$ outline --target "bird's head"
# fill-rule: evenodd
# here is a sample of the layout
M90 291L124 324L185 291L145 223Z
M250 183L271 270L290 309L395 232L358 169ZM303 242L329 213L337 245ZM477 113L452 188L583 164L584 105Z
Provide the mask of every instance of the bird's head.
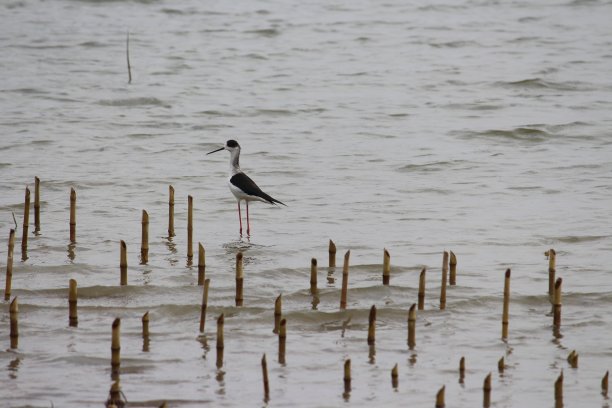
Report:
M215 150L208 153L206 154L211 154L222 150L226 150L230 152L231 153L237 150L240 150L240 146L237 141L233 140L228 140L223 147L220 148Z

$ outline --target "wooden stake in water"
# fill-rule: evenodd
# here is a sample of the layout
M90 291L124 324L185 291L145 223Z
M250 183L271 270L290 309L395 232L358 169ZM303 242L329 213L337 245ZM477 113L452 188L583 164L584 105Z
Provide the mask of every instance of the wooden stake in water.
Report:
M561 294L562 278L557 278L554 286L553 303L553 325L556 329L560 329L561 325L561 304L562 306L561 298Z
M149 335L149 312L147 311L142 317L142 332L143 344L142 351L145 352L149 352L149 346L150 342Z
M27 259L27 251L28 235L29 223L30 201L30 190L26 187L25 193L24 208L23 222L22 239L21 245L22 255L23 260Z
M344 384L344 390L345 394L346 394L350 393L351 389L351 359L346 359L344 365L344 378L343 376Z
M456 285L456 278L457 260L455 255L451 250L450 252L450 256L449 267L450 265L449 284L451 285Z
M554 291L555 280L556 270L556 251L552 248L546 253L549 258L549 270L548 268L549 276L549 291L548 289L550 303L553 303Z
M264 393L264 402L268 402L269 400L269 386L268 371L267 366L266 355L264 352L261 362L263 379Z
M461 384L463 384L465 376L465 358L463 355L460 360L459 367L459 377L460 375L459 382Z
M206 267L205 262L205 250L202 244L198 242L198 285L203 285L205 280L205 271Z
M329 243L329 267L331 268L335 268L336 266L336 246L332 240L330 238Z
M554 388L555 390L554 394L555 396L555 404L558 408L563 406L563 382L564 378L563 374L563 370L562 369L560 374L555 382Z
M442 276L441 286L440 299L440 310L444 310L446 306L446 291L448 271L448 261L449 255L447 251L444 251L443 255Z
M392 387L395 389L399 388L398 387L398 364L396 363L392 369L391 372Z
M387 249L385 247L383 257L383 285L389 285L390 281L390 273L391 269L390 262L390 255Z
M187 240L187 255L188 259L193 259L193 198L190 194L188 197L188 222L187 231L188 235Z
M110 389L108 398L105 404L105 407L112 408L112 407L117 408L122 408L126 406L127 402L122 398L122 394L119 379L112 384Z
M280 295L276 298L275 302L274 321L274 326L273 333L277 334L279 332L279 328L282 314L282 295Z
M218 368L222 367L223 363L224 341L224 315L223 313L218 317L217 322L216 344L217 354L217 360L216 364Z
M127 251L126 244L124 240L120 240L120 285L127 285Z
M286 319L283 318L280 322L279 329L279 336L278 334L279 342L279 363L281 364L285 364L286 339L287 335L286 328L286 323L287 325Z
M605 375L603 377L601 382L602 394L605 397L609 396L608 395L609 375L609 371L606 371Z
M348 250L344 257L344 261L342 277L342 287L341 292L340 309L345 310L347 305L347 294L348 286L349 266L350 250Z
M19 335L18 328L18 302L16 296L11 303L9 307L10 321L10 349L14 349L18 348L18 339Z
M578 368L578 358L579 356L575 349L569 353L567 360L571 367L572 368Z
M75 244L76 241L76 193L74 189L75 188L71 188L70 197L70 241Z
M498 372L502 375L505 369L505 360L503 356L502 356L498 362Z
M111 353L111 368L112 376L116 376L119 372L120 366L120 348L121 350L120 341L120 318L117 318L113 321L112 326Z
M40 179L37 177L35 177L35 194L34 203L35 233L38 233L40 230L40 207L41 209L40 202Z
M148 263L149 241L149 218L148 214L146 210L142 210L142 223L141 246L141 264L144 265Z
M445 406L445 386L444 386L437 392L436 397L436 401L435 408L444 408Z
M508 268L505 273L504 285L503 300L502 325L502 339L505 340L508 338L509 318L509 311L510 289L510 282L511 270Z
M77 303L77 281L74 279L70 279L69 282L69 326L74 327L78 327Z
M310 279L311 293L315 293L317 289L317 262L316 258L312 258L311 260Z
M489 373L485 378L483 385L483 407L486 408L490 407L491 391L491 373Z
M419 278L418 300L418 310L424 310L425 291L425 287L426 269L425 267L421 270Z
M416 327L416 304L412 304L409 310L408 317L408 345L410 350L414 349L416 345L415 335Z
M12 285L12 279L13 261L14 255L15 233L15 229L10 229L8 244L6 275L4 299L6 301L10 300Z
M370 310L369 317L368 333L367 340L368 345L374 345L375 343L375 337L376 315L376 308L373 304Z
M235 298L236 306L238 307L243 305L243 255L241 251L236 254L236 294Z
M210 279L206 279L203 286L203 295L201 309L200 324L199 328L201 333L203 333L205 328L206 314L208 298Z
M171 238L175 236L174 224L174 192L175 192L174 188L171 184L169 187L169 213L168 234L169 238Z

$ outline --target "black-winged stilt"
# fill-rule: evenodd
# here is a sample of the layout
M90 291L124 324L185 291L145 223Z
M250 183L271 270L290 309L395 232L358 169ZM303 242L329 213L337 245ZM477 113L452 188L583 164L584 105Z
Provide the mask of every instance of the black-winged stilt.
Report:
M240 146L235 140L228 140L223 147L222 147L206 154L211 154L222 150L226 150L230 152L230 171L228 185L230 190L237 199L239 220L240 224L240 236L242 236L242 225L240 201L243 200L246 202L247 226L247 236L250 236L249 205L249 201L259 201L266 202L270 204L276 204L287 205L273 198L264 192L256 185L254 181L241 171L239 166Z

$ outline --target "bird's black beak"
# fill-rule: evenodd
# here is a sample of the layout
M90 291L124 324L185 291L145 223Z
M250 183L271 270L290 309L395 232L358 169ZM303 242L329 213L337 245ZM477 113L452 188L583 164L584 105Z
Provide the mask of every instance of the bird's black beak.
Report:
M225 149L225 147L222 147L218 149L210 152L208 153L207 154L207 155L220 151Z

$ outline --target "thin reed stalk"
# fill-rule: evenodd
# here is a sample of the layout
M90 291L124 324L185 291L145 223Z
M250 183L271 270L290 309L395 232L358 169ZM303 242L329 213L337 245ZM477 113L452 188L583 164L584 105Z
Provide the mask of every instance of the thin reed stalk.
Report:
M286 326L287 322L285 318L283 318L280 322L279 328L279 332L278 336L279 340L279 363L281 364L285 364L286 339L287 335L287 330Z
M387 249L385 247L383 255L383 285L389 285L390 281L390 273L391 269L390 262L390 255Z
M442 388L440 388L436 395L436 399L435 408L444 408L445 406L445 386L442 386Z
M329 250L328 248L329 256L329 267L331 268L335 268L336 266L336 246L332 240L330 238L329 243Z
M40 181L39 177L35 177L35 183L34 206L35 229L35 233L39 232L41 228L40 219L40 207L41 209L40 200Z
M451 250L450 253L450 259L449 263L450 269L449 280L449 284L453 286L456 285L456 277L457 263L457 259L455 255Z
M347 299L348 283L349 269L350 249L345 253L344 260L343 270L342 277L342 287L341 292L340 309L345 310L347 306Z
M23 221L22 238L21 244L22 256L22 260L26 260L27 258L28 231L29 227L30 199L31 201L30 195L30 191L27 186L25 190L24 209Z
M206 279L204 282L202 302L201 308L200 325L199 327L200 333L203 333L205 329L206 315L207 306L208 300L209 284L210 286L210 279Z
M76 243L76 193L74 189L75 188L71 188L70 197L70 223L69 221L70 228L70 239L71 243Z
M412 304L409 310L408 315L408 345L410 350L414 349L416 345L416 304Z
M311 262L310 277L310 281L311 293L313 293L314 294L317 290L317 259L312 257Z
M174 195L175 191L173 186L171 184L169 187L169 211L168 234L169 238L175 237L174 220L174 208L175 202Z
M243 255L241 251L236 254L236 294L235 298L236 306L238 307L243 305L243 279L244 281L243 274Z
M143 352L148 352L149 350L149 345L150 341L149 336L149 312L147 311L142 317L142 331L143 345L143 349L142 347Z
M4 299L6 301L10 300L11 293L12 287L12 275L14 254L15 234L15 229L10 229L8 244L7 260L6 271L5 288Z
M205 262L205 251L204 246L200 243L198 243L198 285L200 286L204 284L205 278L205 271L206 267Z
M491 373L489 373L485 378L484 382L483 383L483 407L486 408L490 407L491 393Z
M270 395L269 386L268 371L267 367L266 354L264 353L262 358L261 361L263 380L264 394L264 402L268 402L269 400L269 393Z
M418 300L418 310L424 310L425 293L426 273L426 269L427 268L423 267L420 273L419 279Z
M503 374L505 370L505 360L503 356L498 361L498 372L501 374Z
M77 303L77 281L74 279L70 279L69 282L69 302L68 300L69 306L69 326L74 327L78 327Z
M121 360L120 359L120 352L121 348L120 341L120 318L117 318L113 321L112 326L111 353L111 371L113 376L118 375L120 367Z
M555 404L558 408L563 406L563 384L564 378L563 371L562 369L560 374L556 380L554 386L554 390Z
M561 308L562 304L561 300L562 296L562 278L557 278L554 286L553 303L553 325L556 329L560 329L561 325Z
M368 345L374 345L375 343L375 339L376 317L376 306L372 305L369 315L368 333L367 340Z
M120 285L122 286L127 285L128 280L127 269L127 249L126 244L124 240L120 240Z
M216 364L217 368L221 368L223 364L224 342L224 315L223 313L218 317L217 322L216 344L217 354L217 359Z
M462 384L463 384L465 377L465 358L466 357L462 356L459 363L459 383Z
M609 378L609 371L606 371L606 372L602 379L601 383L602 395L607 398L608 394Z
M442 276L441 284L440 301L440 309L443 310L446 308L446 291L448 271L448 261L449 255L447 251L444 251L443 255Z
M274 326L273 333L277 334L278 332L279 334L279 328L282 315L282 294L279 294L275 301L274 318Z
M548 291L549 297L550 302L553 303L554 291L555 286L556 264L556 251L552 248L545 253L548 257L549 262L549 266L548 270L549 274L549 287Z
M18 320L18 313L19 311L17 297L15 297L11 303L9 307L10 321L10 348L14 349L18 348L19 339Z
M142 210L142 218L141 225L142 223L141 242L141 264L145 265L148 263L149 243L149 218L148 214L146 210Z
M126 45L126 58L127 62L128 78L128 84L131 84L132 80L131 69L130 59L129 50L129 40L130 36L129 35L129 31L127 32Z
M348 359L344 361L344 375L343 379L344 383L344 390L345 394L346 394L350 393L351 389L351 361L352 360Z
M510 284L511 270L512 269L508 268L505 273L504 285L503 300L502 323L502 339L505 340L508 338L509 320L509 311L510 289Z
M398 364L396 363L392 369L391 372L391 377L392 387L395 389L399 388L398 387Z
M193 198L190 194L188 197L188 210L187 241L187 255L188 259L193 259Z

